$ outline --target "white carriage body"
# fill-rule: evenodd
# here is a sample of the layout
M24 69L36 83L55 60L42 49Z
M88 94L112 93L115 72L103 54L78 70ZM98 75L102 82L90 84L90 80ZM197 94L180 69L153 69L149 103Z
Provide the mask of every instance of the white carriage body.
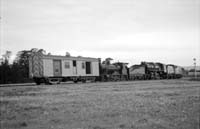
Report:
M80 57L62 56L50 55L46 55L35 53L33 53L31 57L29 59L29 69L30 77L71 77L93 76L99 76L99 60L98 58Z

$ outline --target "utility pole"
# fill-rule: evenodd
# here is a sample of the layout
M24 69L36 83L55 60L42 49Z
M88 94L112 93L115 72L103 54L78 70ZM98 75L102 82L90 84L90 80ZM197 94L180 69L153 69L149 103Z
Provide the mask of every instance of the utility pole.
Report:
M194 76L196 80L196 58L193 58L194 64Z

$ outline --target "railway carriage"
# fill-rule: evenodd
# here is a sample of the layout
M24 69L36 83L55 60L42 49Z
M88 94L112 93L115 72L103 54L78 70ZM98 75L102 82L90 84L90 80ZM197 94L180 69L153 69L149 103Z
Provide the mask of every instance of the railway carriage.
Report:
M45 55L39 52L33 52L30 57L29 60L29 69L30 77L32 77L37 84L44 83L50 83L48 84L55 83L59 83L63 81L72 81L76 82L80 81L84 82L88 80L93 81L95 81L99 76L99 65L100 59L98 58L80 57L73 57L68 55L66 56L49 55Z

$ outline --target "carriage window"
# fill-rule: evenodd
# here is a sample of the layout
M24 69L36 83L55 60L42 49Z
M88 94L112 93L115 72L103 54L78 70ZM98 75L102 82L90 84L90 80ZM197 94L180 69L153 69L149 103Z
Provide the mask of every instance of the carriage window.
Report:
M76 60L73 60L73 67L76 67Z
M85 69L85 62L82 62L82 69Z
M65 62L65 68L68 69L70 68L70 62Z

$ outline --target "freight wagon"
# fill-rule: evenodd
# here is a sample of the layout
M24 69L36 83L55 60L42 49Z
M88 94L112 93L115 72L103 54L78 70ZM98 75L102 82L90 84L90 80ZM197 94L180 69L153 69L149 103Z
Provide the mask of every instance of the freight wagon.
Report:
M48 84L57 83L68 81L74 81L75 83L79 81L86 82L87 80L94 81L99 77L99 67L100 59L98 58L80 57L74 57L67 55L65 56L49 55L42 54L41 52L32 52L31 56L29 58L29 76L35 80L36 84L44 83Z

